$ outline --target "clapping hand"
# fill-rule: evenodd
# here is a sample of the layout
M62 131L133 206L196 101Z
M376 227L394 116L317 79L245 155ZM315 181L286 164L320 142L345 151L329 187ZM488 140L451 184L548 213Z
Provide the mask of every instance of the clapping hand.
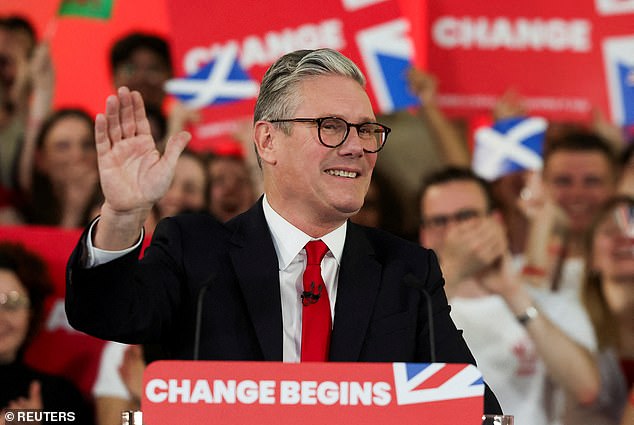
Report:
M452 269L455 276L455 281L476 277L490 269L498 266L497 261L508 251L508 243L503 225L494 217L485 217L478 221L459 224L447 230L447 234L440 255L447 267Z

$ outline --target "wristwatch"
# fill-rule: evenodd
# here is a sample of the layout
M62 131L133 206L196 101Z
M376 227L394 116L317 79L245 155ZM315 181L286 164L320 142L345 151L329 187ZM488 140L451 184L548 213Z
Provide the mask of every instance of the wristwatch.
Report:
M516 317L518 321L522 326L526 326L529 322L536 318L539 314L539 312L535 306L531 305L520 315Z

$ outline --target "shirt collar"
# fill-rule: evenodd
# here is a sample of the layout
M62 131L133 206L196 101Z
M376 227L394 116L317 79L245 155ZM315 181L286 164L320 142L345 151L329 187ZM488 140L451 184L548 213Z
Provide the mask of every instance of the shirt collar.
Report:
M314 239L290 223L275 211L270 205L265 194L263 201L263 209L266 221L269 227L278 259L280 271L286 269L309 241ZM340 266L347 228L347 220L338 228L320 238L327 246Z

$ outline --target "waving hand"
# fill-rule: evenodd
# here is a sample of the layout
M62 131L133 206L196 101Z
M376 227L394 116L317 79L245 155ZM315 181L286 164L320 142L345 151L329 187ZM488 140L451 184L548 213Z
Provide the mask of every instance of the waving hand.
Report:
M163 156L159 153L153 140L141 95L137 91L130 92L128 88L123 87L118 90L118 94L107 97L105 114L97 115L95 125L95 135L100 178L105 200L102 210L102 215L95 238L95 245L105 249L118 249L138 237L140 227L147 216L153 204L165 194L171 182L178 157L185 147L191 136L185 132L180 132L169 139ZM103 231L105 226L107 233Z

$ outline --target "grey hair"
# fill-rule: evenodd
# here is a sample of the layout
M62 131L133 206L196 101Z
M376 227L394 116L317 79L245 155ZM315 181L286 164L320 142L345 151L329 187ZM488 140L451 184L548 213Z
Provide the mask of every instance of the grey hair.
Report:
M314 50L300 50L289 53L281 57L268 69L263 78L254 112L254 121L291 118L291 114L296 110L300 101L297 88L298 84L305 80L316 76L331 75L338 75L348 77L358 82L361 86L365 87L366 79L356 64L340 53L332 49L325 48ZM289 130L283 126L287 132Z

